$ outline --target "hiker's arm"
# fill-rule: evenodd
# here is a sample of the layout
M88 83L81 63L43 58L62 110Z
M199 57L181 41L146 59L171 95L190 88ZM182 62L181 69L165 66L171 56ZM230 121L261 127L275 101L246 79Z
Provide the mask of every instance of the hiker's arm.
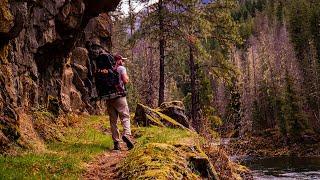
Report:
M129 78L127 74L128 73L123 73L121 76L123 83L126 84L129 82Z
M118 70L121 76L121 79L125 85L126 84L129 82L129 78L125 67L124 66L120 66L119 68L118 66Z

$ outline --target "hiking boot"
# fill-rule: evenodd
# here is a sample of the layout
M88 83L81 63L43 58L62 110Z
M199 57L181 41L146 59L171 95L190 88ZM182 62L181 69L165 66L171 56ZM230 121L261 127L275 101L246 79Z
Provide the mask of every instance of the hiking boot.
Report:
M122 135L122 139L126 144L129 150L130 150L135 147L134 146L134 145L132 141L128 136L124 135L123 137Z
M119 142L114 142L114 146L113 150L117 150L117 151L121 150L120 147L120 146Z

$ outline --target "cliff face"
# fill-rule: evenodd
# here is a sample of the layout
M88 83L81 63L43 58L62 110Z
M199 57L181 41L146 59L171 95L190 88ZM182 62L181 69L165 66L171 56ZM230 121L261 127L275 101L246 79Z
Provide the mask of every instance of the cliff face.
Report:
M84 112L95 113L97 108L89 100L90 96L94 93L92 74L94 67L93 57L102 51L110 51L111 47L111 21L107 13L115 9L120 0L19 0L1 0L0 5L0 146L16 140L22 135L19 131L21 127L21 117L29 111L39 108L45 107L54 114L65 112Z

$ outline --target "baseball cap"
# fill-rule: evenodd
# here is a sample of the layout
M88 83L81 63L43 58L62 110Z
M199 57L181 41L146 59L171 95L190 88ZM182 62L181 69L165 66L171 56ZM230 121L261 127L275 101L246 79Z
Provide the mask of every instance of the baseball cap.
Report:
M122 60L127 60L128 58L122 56L118 54L114 56L114 57L116 61L121 59Z

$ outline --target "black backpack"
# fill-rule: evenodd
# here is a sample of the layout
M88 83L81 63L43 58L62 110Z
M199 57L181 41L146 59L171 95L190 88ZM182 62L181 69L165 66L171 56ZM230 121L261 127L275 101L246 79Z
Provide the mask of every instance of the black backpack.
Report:
M111 54L100 54L95 60L96 66L95 81L97 93L99 97L99 99L114 99L118 97L122 97L125 96L125 91L122 90L120 83L120 76L115 67L116 64L114 58ZM104 69L108 69L108 73L103 73L100 71Z

